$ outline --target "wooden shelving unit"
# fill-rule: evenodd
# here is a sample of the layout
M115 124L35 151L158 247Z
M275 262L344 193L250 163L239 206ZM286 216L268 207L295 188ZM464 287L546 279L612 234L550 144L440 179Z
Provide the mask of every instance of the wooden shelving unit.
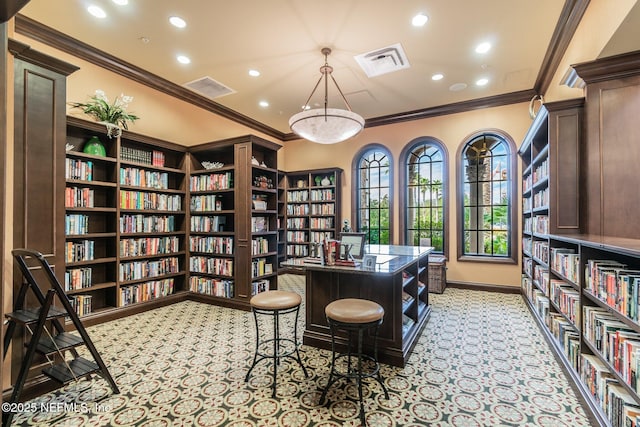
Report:
M185 288L185 176L185 151L182 147L125 131L121 137L114 139L107 138L102 125L70 117L67 121L67 149L65 164L65 219L66 251L65 290L84 321L92 323L100 321L100 314L167 296ZM108 152L106 157L82 153L83 146L91 136L98 136Z
M301 171L287 172L281 185L283 194L282 211L280 216L284 232L285 243L284 254L286 259L309 256L310 243L318 243L326 239L338 239L341 227L340 211L341 207L341 180L342 170L338 168L327 168Z
M278 243L278 187L277 151L281 146L254 136L247 136L204 144L190 148L190 186L189 197L191 201L189 247L190 271L189 288L201 300L240 309L248 309L250 297L264 290L277 288ZM221 179L228 183L220 187L192 187L197 183L216 182L222 174L227 178ZM223 164L221 168L206 170L202 162L218 162ZM196 208L193 201L199 199L203 201L208 199L209 203ZM220 249L211 250L214 245Z

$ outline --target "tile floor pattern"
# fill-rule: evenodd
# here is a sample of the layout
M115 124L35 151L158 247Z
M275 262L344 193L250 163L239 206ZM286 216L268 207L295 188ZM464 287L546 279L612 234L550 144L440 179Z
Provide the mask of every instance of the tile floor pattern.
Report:
M251 313L188 301L92 327L88 330L121 390L121 395L112 395L105 380L82 381L30 401L46 410L15 415L13 425L79 426L318 426L358 426L359 422L356 387L332 387L326 407L317 403L329 371L330 355L328 351L302 346L302 356L310 376L305 378L297 364L286 362L279 368L277 400L271 397L271 379L269 366L265 361L258 365L248 384L243 381L253 356L255 326ZM372 426L589 426L587 418L520 296L449 288L441 295L432 295L433 313L406 367L402 369L384 365L382 372L391 398L386 401L379 385L373 379L366 390L367 425ZM280 288L304 292L304 276L284 275L279 278Z

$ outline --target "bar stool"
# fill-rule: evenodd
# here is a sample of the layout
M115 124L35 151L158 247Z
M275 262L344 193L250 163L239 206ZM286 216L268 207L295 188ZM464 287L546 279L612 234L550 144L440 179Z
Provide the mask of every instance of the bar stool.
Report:
M288 357L296 360L303 370L305 377L308 377L306 369L302 363L298 348L297 335L297 327L299 310L302 300L301 296L293 292L277 290L260 292L251 298L250 303L254 317L256 328L256 349L252 365L245 378L245 382L249 380L250 374L260 360L273 359L273 391L272 396L276 397L276 387L277 367L282 359ZM285 315L290 313L295 313L293 338L281 338L279 321L281 315ZM261 340L258 318L259 314L273 317L273 338Z
M325 312L331 332L332 348L332 364L328 382L320 398L320 404L324 403L327 392L334 383L343 378L348 380L355 379L357 383L360 407L360 416L362 425L366 425L362 391L362 380L368 378L374 377L381 386L385 394L385 399L389 398L387 390L382 380L380 372L380 366L377 360L377 339L378 327L383 323L384 310L380 305L370 300L347 298L334 301L326 306ZM337 330L344 330L348 332L347 353L336 354L336 342L335 335ZM374 329L373 356L363 353L364 332L370 329ZM353 338L353 333L357 333L357 351L352 354ZM337 368L337 363L343 362L346 358L346 367L341 370ZM357 359L357 367L352 367L352 357Z

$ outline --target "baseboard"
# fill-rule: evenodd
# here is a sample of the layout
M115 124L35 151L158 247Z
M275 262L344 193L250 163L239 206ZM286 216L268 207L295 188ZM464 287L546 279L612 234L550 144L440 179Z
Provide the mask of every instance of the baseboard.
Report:
M448 287L483 291L494 292L513 294L520 294L522 289L518 286L511 286L503 285L487 284L467 282L455 281L447 280L446 286Z

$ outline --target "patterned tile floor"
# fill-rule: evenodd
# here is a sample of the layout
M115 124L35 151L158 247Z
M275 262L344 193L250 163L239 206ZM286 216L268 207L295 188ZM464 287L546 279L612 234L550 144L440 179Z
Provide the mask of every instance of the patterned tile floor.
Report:
M28 402L30 411L16 414L12 425L89 426L359 426L357 391L353 386L331 388L328 405L320 407L317 402L329 372L330 355L328 351L302 345L301 354L310 376L306 379L297 364L286 362L279 368L277 399L271 398L271 380L269 365L263 361L255 368L249 383L244 378L253 356L255 327L250 313L187 301L92 327L88 330L121 390L121 395L112 395L105 380L81 381ZM379 385L373 380L365 390L366 420L369 426L589 426L588 419L519 295L493 293L448 288L443 295L432 295L432 315L406 367L402 369L383 365L382 373L391 397L386 401ZM304 276L284 275L279 278L280 288L304 293ZM305 324L301 313L300 324Z

